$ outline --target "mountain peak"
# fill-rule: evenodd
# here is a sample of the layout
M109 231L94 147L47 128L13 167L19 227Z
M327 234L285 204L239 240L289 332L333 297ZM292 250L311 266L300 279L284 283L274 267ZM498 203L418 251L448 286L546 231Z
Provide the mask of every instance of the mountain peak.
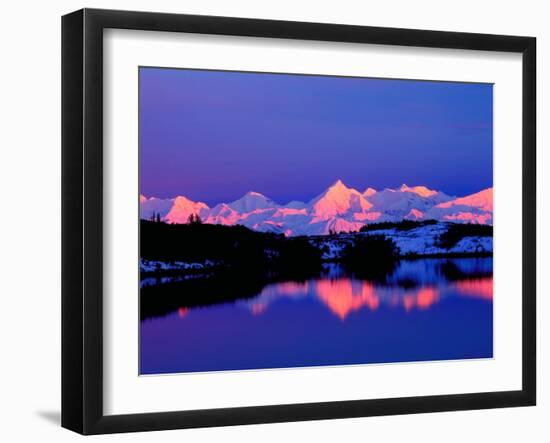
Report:
M429 197L437 194L437 191L433 190L430 189L424 186L416 186L410 187L403 183L399 189L399 191L404 192L411 192L416 194L422 197Z
M192 205L196 203L184 196L176 196L174 200L174 204L177 206L179 206Z
M448 208L461 205L474 207L480 209L484 211L491 212L493 211L493 189L494 188L490 187L476 193L439 204L437 207Z
M259 209L264 209L272 207L277 206L277 204L267 197L260 193L252 191L248 191L244 196L239 199L229 203L229 207L239 212L248 212L253 211Z
M198 201L196 202L183 196L178 196L173 200L173 204L164 218L167 221L171 223L186 223L191 214L203 216L210 208L203 202Z
M186 208L203 209L201 208L208 209L209 209L208 205L203 202L199 201L194 201L184 196L178 196L173 199L173 207Z
M314 200L318 200L321 198L327 197L339 199L347 199L350 195L355 194L359 194L359 192L353 188L349 188L345 185L341 179L339 179L330 186L320 195Z
M267 198L266 196L260 193L253 191L248 191L245 195L245 196L256 197Z
M329 189L338 188L343 188L348 189L346 185L345 185L341 179L337 179L329 188Z
M368 197L369 197L377 193L376 189L369 187L363 192L363 196Z
M310 202L312 214L319 219L324 220L337 215L341 215L353 210L361 213L367 211L372 205L356 190L348 187L339 179L324 192Z

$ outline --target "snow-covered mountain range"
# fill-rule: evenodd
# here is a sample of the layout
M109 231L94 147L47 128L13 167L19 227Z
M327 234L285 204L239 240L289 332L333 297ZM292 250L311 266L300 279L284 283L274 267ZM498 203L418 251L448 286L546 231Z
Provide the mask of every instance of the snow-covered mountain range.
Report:
M387 221L416 220L431 219L464 223L493 224L493 189L489 188L468 196L456 197L421 186L410 187L405 184L395 189L386 189L378 191L369 187L363 192L348 187L339 179L322 193L308 202L292 201L283 206L257 192L249 192L239 199L229 203L221 203L213 207L201 202L195 202L183 196L178 196L171 199L162 199L140 195L140 215L142 219L150 219L158 214L161 219L169 223L187 223L191 214L199 215L204 223L231 225L240 224L259 231L283 233L288 236L305 235L323 235L332 232L345 232L358 230L365 224Z

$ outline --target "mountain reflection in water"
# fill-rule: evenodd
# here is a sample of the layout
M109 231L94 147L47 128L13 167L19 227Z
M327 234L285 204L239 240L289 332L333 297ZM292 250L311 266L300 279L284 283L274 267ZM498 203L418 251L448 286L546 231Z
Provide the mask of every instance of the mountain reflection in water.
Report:
M180 372L392 362L492 357L492 310L493 290L492 257L481 258L401 260L388 275L373 281L359 278L336 264L325 264L321 274L297 281L288 280L271 282L256 280L245 282L240 276L236 281L209 277L151 279L142 281L141 302L141 374Z
M397 308L401 307L407 311L414 309L427 309L441 300L441 292L438 286L424 286L417 288L404 288L397 286L387 286L375 285L367 281L361 281L348 278L337 278L333 279L323 278L304 282L288 282L271 284L264 288L258 296L252 300L244 303L254 315L259 315L266 311L270 304L283 297L295 298L306 297L314 297L323 303L330 311L343 321L351 312L366 308L374 312L382 304ZM451 287L456 289L458 295L477 297L492 300L493 277L486 277L450 283ZM443 291L443 294L448 296L451 292Z

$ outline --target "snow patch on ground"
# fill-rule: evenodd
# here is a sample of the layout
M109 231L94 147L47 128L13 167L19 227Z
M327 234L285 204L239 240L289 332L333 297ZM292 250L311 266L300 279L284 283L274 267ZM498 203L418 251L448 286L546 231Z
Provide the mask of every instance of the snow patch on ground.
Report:
M399 250L401 256L416 255L456 254L467 253L493 253L493 237L466 237L460 240L456 245L449 249L438 246L439 237L448 230L448 223L437 223L399 232L396 228L375 230L362 233L348 234L340 234L332 236L317 236L310 239L311 244L322 249L323 253L322 258L326 260L334 260L340 258L343 250L360 236L382 235L392 239Z
M208 260L202 263L196 262L183 262L181 261L167 262L156 260L148 260L141 258L140 261L140 271L143 273L152 273L164 271L197 271L210 269L219 264L214 261Z

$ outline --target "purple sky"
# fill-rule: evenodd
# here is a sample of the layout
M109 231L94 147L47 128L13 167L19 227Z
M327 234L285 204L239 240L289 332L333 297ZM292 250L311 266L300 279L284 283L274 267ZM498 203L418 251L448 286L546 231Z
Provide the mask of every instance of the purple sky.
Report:
M379 188L421 184L455 195L465 195L492 186L492 150L493 100L492 85L457 83L211 71L147 68L140 68L140 192L147 196L170 197L182 195L211 204L234 200L251 190L263 193L280 204L295 200L309 200L339 178L347 184L361 190L368 186Z

